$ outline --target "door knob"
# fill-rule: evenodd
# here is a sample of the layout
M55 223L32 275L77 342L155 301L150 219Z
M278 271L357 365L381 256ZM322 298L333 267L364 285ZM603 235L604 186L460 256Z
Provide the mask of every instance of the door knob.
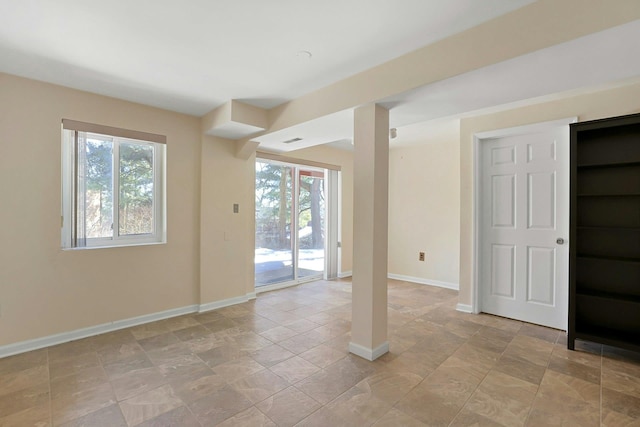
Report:
M560 245L561 245L565 243L565 240L562 238L557 238L556 243Z

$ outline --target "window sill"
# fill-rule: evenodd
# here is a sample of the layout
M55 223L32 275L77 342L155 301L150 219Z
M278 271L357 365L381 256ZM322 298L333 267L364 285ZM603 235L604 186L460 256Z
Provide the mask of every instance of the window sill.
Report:
M130 243L122 244L104 245L96 246L74 247L70 248L64 247L60 248L64 251L78 251L89 250L102 249L121 248L132 247L145 246L164 245L168 242L163 241L161 242L148 242Z

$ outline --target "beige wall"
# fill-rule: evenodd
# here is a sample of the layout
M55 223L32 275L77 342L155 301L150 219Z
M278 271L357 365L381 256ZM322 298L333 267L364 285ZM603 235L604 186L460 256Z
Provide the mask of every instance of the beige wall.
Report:
M200 124L196 118L7 75L0 74L0 198L0 243L0 346L21 341L198 303L199 255ZM63 118L167 135L167 187L168 243L163 245L62 251L60 241L61 184L61 122Z
M473 156L473 138L476 133L562 119L578 116L579 122L640 112L640 83L589 94L585 94L488 115L480 116L461 120L460 139L460 212L460 286L459 303L468 305L472 304L474 285L472 264L473 256L473 214L472 191L474 183Z
M420 145L401 148L392 148L390 152L389 215L389 273L453 284L458 284L459 264L459 178L459 135L457 131L441 140L430 141ZM282 154L286 157L321 162L342 166L342 257L341 272L350 272L352 268L353 244L353 152L325 146L318 146ZM427 262L417 262L417 254L421 249L427 252ZM415 191L416 187L425 191Z
M201 162L202 168L201 191L201 229L200 262L201 280L200 291L201 303L205 304L244 296L254 291L254 243L255 229L254 220L255 156L245 160L235 157L236 142L219 138L203 136ZM239 213L233 213L233 206L236 202L239 206Z
M392 149L390 153L389 218L389 273L418 279L421 281L454 285L458 285L459 263L459 218L460 187L459 134L455 132L444 139L427 142L420 145ZM426 252L425 262L420 262L417 255L421 251Z
M286 153L282 153L283 156L291 158L293 163L297 159L314 161L339 166L341 167L342 185L341 213L341 219L342 223L340 240L342 245L341 254L341 267L339 272L350 272L352 268L353 242L353 152L322 145L294 151Z
M201 135L200 119L127 102L21 78L0 74L0 195L2 201L0 241L0 346L170 309L240 297L253 292L254 198L254 156L245 161L235 157L236 142ZM575 116L585 120L640 112L640 84L629 86L462 120L460 126L459 164L456 141L441 140L414 147L392 149L390 157L389 272L402 275L456 284L456 215L460 212L459 280L461 304L472 303L472 138L475 133ZM60 246L60 126L64 118L167 135L168 243L164 245L63 251ZM290 157L341 165L343 182L342 207L342 272L352 269L353 193L353 153L322 146L288 153ZM419 263L416 259L418 250L426 250L427 262ZM240 204L240 214L232 214L232 204ZM458 187L460 192L458 208L455 200Z
M0 216L3 226L0 233L0 346L167 310L246 296L254 291L254 207L255 155L246 160L235 158L236 142L200 134L201 119L0 73L0 200L4 201ZM63 251L60 244L61 178L61 122L64 118L167 135L167 202L168 242L162 245ZM293 157L340 165L343 172L343 270L351 270L353 193L352 153L327 147L316 147L289 154ZM233 203L239 203L240 213L233 214Z

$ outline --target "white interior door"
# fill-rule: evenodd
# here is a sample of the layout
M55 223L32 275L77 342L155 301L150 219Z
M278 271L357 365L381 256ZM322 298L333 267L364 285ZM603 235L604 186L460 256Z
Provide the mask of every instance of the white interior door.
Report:
M560 329L566 330L568 303L569 159L569 127L564 125L541 132L485 140L481 140L481 182L479 232L479 274L481 294L481 311Z

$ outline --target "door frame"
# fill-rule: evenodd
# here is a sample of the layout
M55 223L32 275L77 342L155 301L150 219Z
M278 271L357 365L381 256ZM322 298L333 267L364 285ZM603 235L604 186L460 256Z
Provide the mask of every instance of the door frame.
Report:
M291 203L292 215L291 230L296 233L291 234L291 242L292 258L294 274L291 280L256 287L254 278L254 293L260 293L280 289L318 280L330 280L336 278L341 265L341 254L339 241L341 234L341 196L342 184L340 167L323 163L307 161L262 153L255 157L255 162L263 162L292 168L292 198ZM323 172L323 184L325 196L325 216L323 225L325 230L324 261L324 268L322 273L301 278L298 275L299 254L298 229L299 214L292 214L298 210L300 169L305 170ZM255 196L255 178L254 180L254 200ZM254 251L255 249L255 230L254 232ZM255 213L253 221L255 226Z
M485 140L539 132L559 127L567 126L578 121L578 117L571 117L561 119L482 132L474 134L473 139L473 179L472 202L472 213L473 217L472 228L472 241L473 247L472 254L472 291L471 312L475 314L482 312L482 295L480 275L480 250L481 246L480 235L481 196L482 181L482 163L481 161L482 145ZM566 165L568 172L570 169L570 155ZM571 240L567 244L572 245Z

